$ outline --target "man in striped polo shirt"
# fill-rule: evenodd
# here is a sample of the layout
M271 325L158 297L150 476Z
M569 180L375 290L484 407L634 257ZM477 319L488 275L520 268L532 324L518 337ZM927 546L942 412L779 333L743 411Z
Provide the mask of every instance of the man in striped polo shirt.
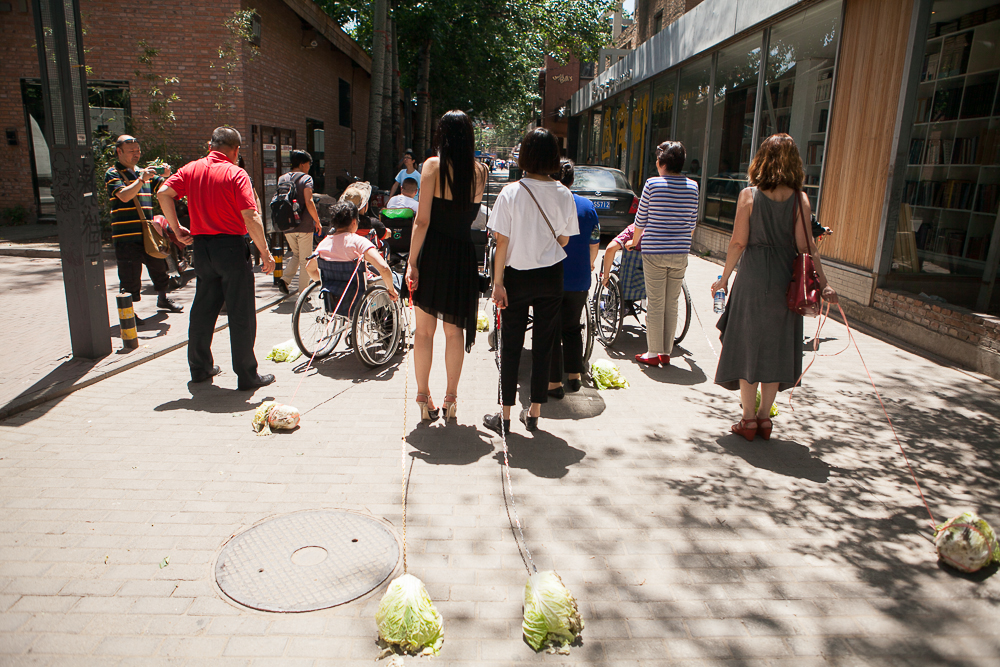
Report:
M182 312L183 308L167 297L168 269L165 259L152 257L145 250L142 233L142 220L136 207L137 202L141 207L146 220L151 220L153 216L152 201L154 192L170 174L170 167L166 166L164 176L158 176L152 168L137 168L142 152L137 139L129 135L121 135L116 142L116 163L105 173L105 183L111 204L112 233L120 285L120 292L131 294L133 302L140 301L141 271L144 263L155 290L158 294L157 308L177 313Z

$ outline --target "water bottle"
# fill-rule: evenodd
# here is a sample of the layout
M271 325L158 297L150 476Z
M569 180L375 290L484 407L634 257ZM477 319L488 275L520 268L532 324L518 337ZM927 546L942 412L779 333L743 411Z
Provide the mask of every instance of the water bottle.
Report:
M725 305L726 295L725 290L721 288L714 293L714 313L723 313L725 309ZM723 276L719 275L718 279L721 280Z

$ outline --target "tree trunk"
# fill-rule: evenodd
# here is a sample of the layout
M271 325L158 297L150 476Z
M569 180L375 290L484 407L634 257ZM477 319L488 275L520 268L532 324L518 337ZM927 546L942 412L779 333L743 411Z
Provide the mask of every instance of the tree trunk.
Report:
M418 160L423 160L430 145L430 141L428 129L430 116L429 99L430 53L432 41L428 40L421 49L420 55L417 90L417 118L414 142Z
M386 23L387 51L384 59L383 96L379 158L379 186L384 189L388 189L395 174L394 166L398 157L393 154L392 127L392 84L393 80L392 71L392 44L391 37L393 19L388 19Z
M377 182L381 134L386 44L386 26L387 0L374 0L371 85L370 89L369 108L364 176L365 180L373 183Z
M402 154L402 150L399 144L401 127L401 114L400 107L401 103L400 94L400 79L397 32L395 21L392 20L391 25L390 36L392 47L392 87L391 91L392 109L392 153L397 158Z

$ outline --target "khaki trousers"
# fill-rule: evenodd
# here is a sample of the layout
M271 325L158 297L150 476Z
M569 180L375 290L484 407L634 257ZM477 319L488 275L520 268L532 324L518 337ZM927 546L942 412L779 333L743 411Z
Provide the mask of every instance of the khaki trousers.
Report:
M688 254L651 254L643 253L643 272L648 303L646 319L646 331L648 352L658 354L671 355L677 319L678 302L688 262Z
M285 232L285 237L293 255L292 259L288 261L283 271L283 280L290 286L297 269L299 274L298 291L303 291L309 284L309 279L305 270L306 260L313 251L313 232L305 233Z

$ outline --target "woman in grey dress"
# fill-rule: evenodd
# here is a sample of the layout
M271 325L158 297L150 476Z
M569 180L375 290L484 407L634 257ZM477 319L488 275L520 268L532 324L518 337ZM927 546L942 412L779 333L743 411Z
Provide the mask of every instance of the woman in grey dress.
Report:
M752 441L758 432L764 440L769 440L772 428L769 412L778 392L793 387L801 375L802 359L803 318L787 308L785 294L792 277L792 263L797 253L809 251L813 257L825 300L836 304L837 296L825 277L813 238L808 234L800 216L809 222L811 214L808 198L802 191L804 172L800 155L793 139L788 134L775 134L762 143L749 168L748 175L751 187L743 190L739 197L735 222L723 275L711 288L713 293L720 289L728 292L729 280L739 261L740 265L725 311L717 325L721 332L722 347L715 382L730 390L740 390L743 413L741 421L731 427L732 432ZM760 409L755 411L758 384L761 392Z

